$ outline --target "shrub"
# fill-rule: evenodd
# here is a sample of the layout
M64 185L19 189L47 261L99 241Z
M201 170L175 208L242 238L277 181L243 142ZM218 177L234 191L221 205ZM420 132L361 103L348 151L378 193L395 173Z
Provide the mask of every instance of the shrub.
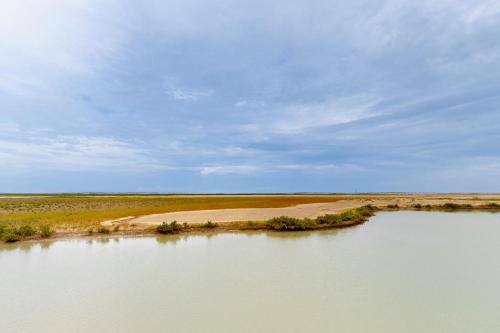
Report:
M295 218L284 216L273 218L267 221L267 225L273 230L288 231L297 231L306 230L310 228L313 224L310 219L303 219L303 220Z
M93 228L89 228L87 231L89 235L92 235L94 232Z
M357 209L347 209L340 213L340 218L342 222L362 222L366 220L366 217L360 213Z
M20 226L18 229L14 229L14 233L15 233L21 237L28 237L33 236L36 232L34 228L30 225L26 225L28 224Z
M44 224L46 225L41 225L39 228L40 236L43 238L47 238L53 235L54 231L50 226L51 225Z
M332 225L341 222L341 219L339 215L337 214L325 214L327 215L319 216L316 218L316 222L319 224L325 224Z
M4 231L2 235L2 239L6 242L10 243L11 242L16 242L20 240L21 238L21 236L14 231L9 229L4 229Z
M0 236L2 235L7 228L5 225L0 224Z
M412 206L414 207L413 208L417 209L421 209L424 207L420 204L416 204Z
M395 209L399 208L399 205L397 204L391 204L387 205L387 208L391 209Z
M490 203L486 204L487 209L488 208L492 208L496 209L500 208L500 204L494 203ZM1 234L1 230L0 228L0 232Z
M97 228L97 232L100 233L105 234L109 234L110 232L109 228L108 228L105 226L100 226Z
M360 213L360 214L366 217L369 217L373 216L373 213L376 209L377 208L371 205L366 205L355 209Z
M216 228L217 226L217 224L213 222L209 221L207 221L204 225L203 223L203 227L208 228Z
M460 205L455 203L445 203L443 206L443 208L452 210L459 209L460 207Z
M179 224L175 221L174 221L169 224L165 222L162 222L162 224L157 226L156 229L157 232L163 234L167 234L177 232L182 229L181 225Z
M113 228L113 232L118 232L120 230L120 226L118 225L117 225Z

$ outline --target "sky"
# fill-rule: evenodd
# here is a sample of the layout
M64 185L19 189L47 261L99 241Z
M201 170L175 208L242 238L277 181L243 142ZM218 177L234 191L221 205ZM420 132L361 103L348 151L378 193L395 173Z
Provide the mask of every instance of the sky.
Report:
M378 0L230 0L144 0L140 1L116 0L1 0L0 9L0 192L239 192L363 192L386 191L445 192L500 192L500 0Z

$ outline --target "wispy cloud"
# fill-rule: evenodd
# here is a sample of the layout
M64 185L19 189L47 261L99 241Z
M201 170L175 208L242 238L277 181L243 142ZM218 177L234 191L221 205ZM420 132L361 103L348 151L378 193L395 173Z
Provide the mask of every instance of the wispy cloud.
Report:
M209 97L213 94L213 90L197 89L182 87L172 82L168 82L165 86L165 93L172 98L176 100L183 101L196 101L202 98Z
M217 175L240 174L244 174L253 173L261 169L261 166L241 165L219 165L215 166L209 166L201 167L199 171L201 175L207 176L210 175Z
M375 97L366 95L356 95L344 97L329 97L323 101L317 102L302 103L298 102L283 106L267 106L255 114L258 122L249 122L239 126L241 130L251 132L261 136L276 134L287 135L292 135L301 134L321 128L347 124L365 119L371 118L381 114L384 110L376 107L381 100Z
M132 143L106 137L72 136L63 136L57 135L50 137L39 137L8 139L0 137L0 164L4 170L21 168L34 171L41 169L64 170L116 170L141 171L166 168L149 156L145 150Z
M281 171L292 171L315 172L338 173L361 172L366 170L361 166L353 164L314 164L310 163L298 164L273 164L262 163L264 164L244 165L226 165L206 166L199 169L200 174L205 176L212 175L244 174L266 173Z

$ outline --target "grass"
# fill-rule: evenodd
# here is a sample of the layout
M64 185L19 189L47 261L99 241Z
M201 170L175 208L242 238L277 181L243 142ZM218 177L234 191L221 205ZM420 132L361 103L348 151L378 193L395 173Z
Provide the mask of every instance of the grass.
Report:
M206 223L202 224L202 227L205 228L216 228L217 226L217 224L212 222L213 221L207 221Z
M301 231L315 229L327 226L338 226L356 224L362 223L368 220L368 218L372 216L376 210L376 208L370 205L366 205L358 208L347 209L338 214L329 214L317 217L316 219L311 219L307 218L301 219L284 216L274 218L267 221L266 225L270 230L285 231Z
M385 207L390 210L408 209L446 211L477 210L496 211L500 210L499 197L491 195L481 196L444 194L428 195L391 193L393 194L369 194L353 195L345 194L311 195L301 194L287 195L186 195L126 194L75 194L37 195L27 194L25 198L17 194L7 195L0 195L0 238L9 241L50 237L56 232L74 232L103 233L116 232L120 230L143 230L139 227L124 223L119 226L108 228L102 228L100 222L123 217L192 210L238 208L268 208L292 206L300 204L333 202L341 200L384 199L395 199L442 200L443 204L433 204L415 203L409 206L392 203ZM373 208L359 208L347 210L339 214L331 214L312 219L294 219L283 217L268 221L246 222L242 225L232 224L230 227L281 230L304 230L348 224L366 220ZM178 225L188 229L223 227L218 223L208 222L204 224L186 226ZM473 206L468 203L473 199L477 200Z
M156 227L156 231L161 234L169 234L179 232L183 227L176 221L172 221L174 222L168 223L164 222Z
M54 234L54 230L52 229L50 225L44 224L39 227L39 232L41 237L44 238L48 238Z
M267 221L267 225L270 229L274 230L285 231L301 231L310 229L313 225L313 221L309 219L301 219L290 217L284 216L273 218Z
M108 234L110 233L110 229L108 227L104 226L100 226L97 228L97 232L103 234Z
M40 237L41 238L47 238L53 235L54 231L49 225L42 225L36 230L32 225L26 224L19 226L10 226L0 225L0 239L6 242L14 242L22 240Z
M128 196L121 195L115 196L83 196L57 195L53 196L26 197L28 198L9 197L0 199L0 224L7 225L15 225L30 224L35 225L48 224L55 228L86 229L92 227L96 228L100 222L109 219L114 219L129 216L137 216L178 211L232 208L248 208L283 207L309 203L332 202L349 198L345 196L295 195L280 195L272 196L266 195L244 196Z

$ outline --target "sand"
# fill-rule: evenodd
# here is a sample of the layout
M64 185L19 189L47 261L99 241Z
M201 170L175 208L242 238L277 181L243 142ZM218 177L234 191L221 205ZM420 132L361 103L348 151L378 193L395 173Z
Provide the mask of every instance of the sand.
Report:
M277 208L247 208L227 209L184 211L154 214L137 217L131 217L105 221L101 224L109 226L125 223L139 225L157 225L163 222L169 222L176 221L180 223L203 223L210 221L215 223L222 222L261 221L270 219L274 217L285 216L300 218L314 218L321 215L337 213L345 209L370 204L381 206L392 204L397 204L401 206L409 205L414 203L427 204L440 204L444 202L443 200L418 200L411 198L392 198L388 199L341 200L336 202L304 204L293 206Z

